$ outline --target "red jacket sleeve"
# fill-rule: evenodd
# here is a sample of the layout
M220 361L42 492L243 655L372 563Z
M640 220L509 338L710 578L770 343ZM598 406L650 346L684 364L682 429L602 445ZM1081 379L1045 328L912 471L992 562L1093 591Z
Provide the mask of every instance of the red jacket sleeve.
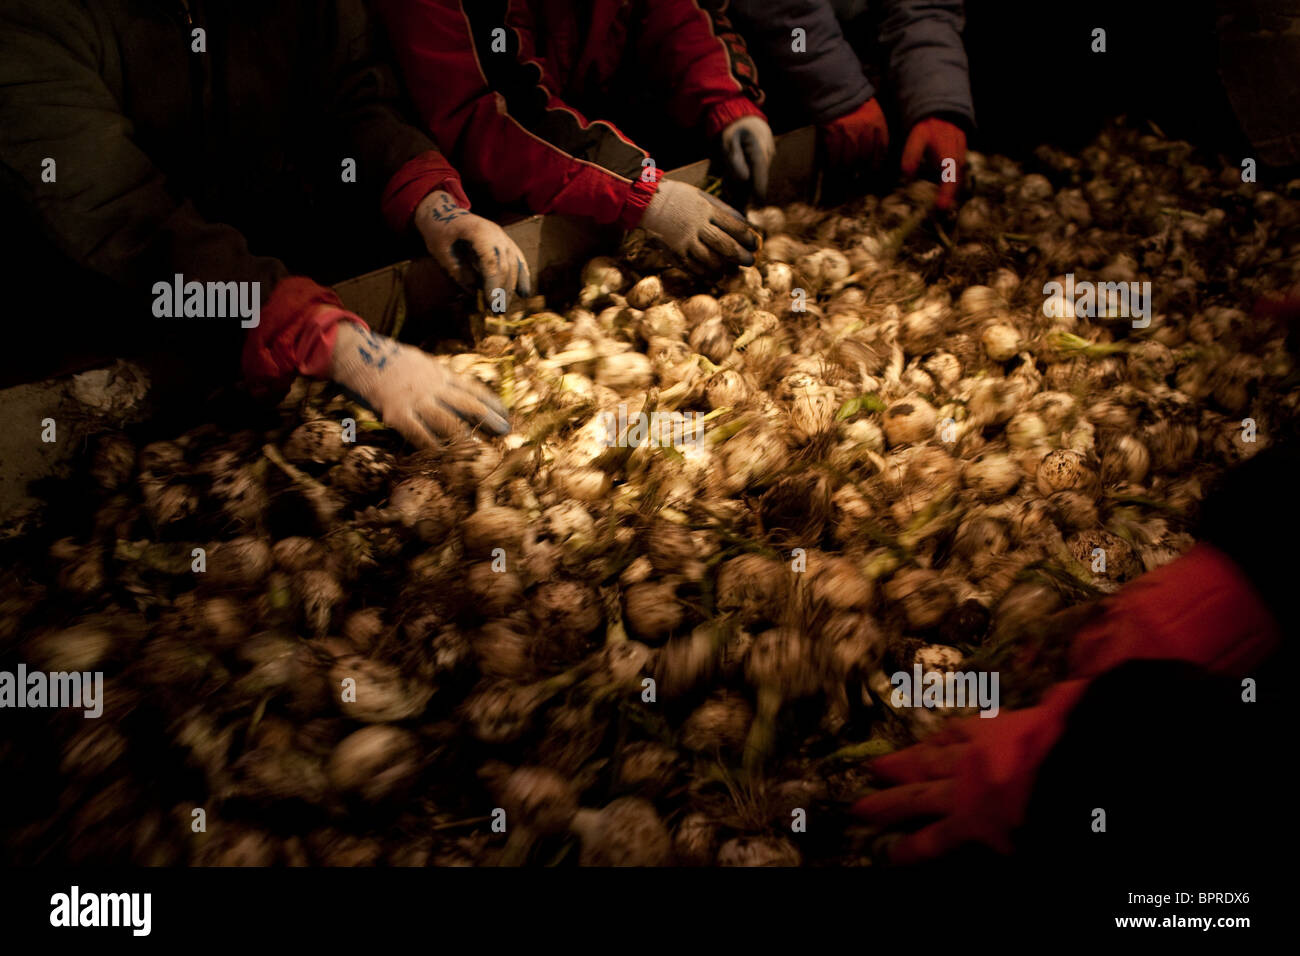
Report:
M700 128L707 136L715 136L730 123L747 115L764 116L757 104L763 98L757 84L757 71L739 35L732 30L721 11L711 15L695 0L656 0L645 5L636 40L639 60L652 69L669 93L669 106L673 119L685 128Z
M463 190L458 174L440 153L430 150L411 159L397 170L386 185L381 201L382 212L386 222L397 233L403 232L410 224L416 208L423 199L432 192L441 190L449 193L463 208L470 208L470 202Z
M267 395L283 389L299 374L320 378L327 378L339 321L350 321L367 328L366 323L356 315L343 309L341 301L333 291L301 276L291 276L278 283L261 309L259 324L249 331L244 344L242 362L245 378L253 392L258 395Z
M645 153L608 122L589 120L561 100L535 52L531 16L525 3L513 0L383 0L378 5L416 108L435 139L452 156L467 179L485 185L498 202L524 201L534 212L557 212L587 217L601 223L636 224L657 186L657 177L642 177Z

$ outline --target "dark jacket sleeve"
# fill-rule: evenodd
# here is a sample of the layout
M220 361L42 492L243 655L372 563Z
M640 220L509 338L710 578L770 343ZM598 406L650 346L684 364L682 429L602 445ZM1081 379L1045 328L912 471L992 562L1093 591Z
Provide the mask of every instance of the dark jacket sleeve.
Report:
M765 66L760 82L767 87L788 86L814 122L825 122L847 114L874 96L875 92L865 74L859 56L845 38L830 0L731 0L730 4L719 4L717 15L728 17ZM796 48L795 29L802 29L801 45Z
M1293 432L1223 475L1205 499L1194 535L1226 553L1245 573L1289 636L1300 630L1300 610L1295 599L1295 564L1289 552L1300 528L1300 507L1296 507L1294 485L1300 470L1300 442ZM1255 518L1256 509L1268 518Z
M906 129L927 116L939 115L964 122L968 130L974 127L975 117L969 83L968 62L961 35L965 25L963 0L887 0L879 40L888 58L888 74Z
M122 69L90 5L56 0L8 0L0 10L0 161L40 216L53 240L73 262L106 276L125 287L144 290L178 272L200 281L260 281L263 298L287 271L277 259L250 254L243 236L230 226L205 221L191 203L172 197L160 172L133 139L133 126L101 77L100 70ZM53 182L42 179L47 160L53 160Z
M372 176L375 183L386 184L409 162L421 156L426 175L431 170L441 173L441 182L428 181L426 193L440 187L457 193L460 179L450 164L441 158L433 141L403 114L404 101L393 70L377 55L374 23L361 0L339 0L333 6L335 11L333 35L326 38L328 56L324 86L328 98L323 105L326 122L330 124L339 140L358 161L360 174Z

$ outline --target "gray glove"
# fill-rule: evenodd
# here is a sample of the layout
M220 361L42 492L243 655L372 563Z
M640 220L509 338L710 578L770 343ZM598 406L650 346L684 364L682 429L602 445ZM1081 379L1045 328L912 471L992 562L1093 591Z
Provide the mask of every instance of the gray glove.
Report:
M456 203L454 197L444 191L434 191L416 207L414 222L431 254L454 279L467 289L480 288L488 298L496 288L504 289L507 299L513 292L524 298L532 294L530 274L521 251L496 223L473 214Z
M465 435L471 428L504 435L510 430L506 409L492 392L479 380L453 373L436 356L368 330L353 322L340 322L332 355L330 377L365 401L388 424L418 447L436 447L438 437L449 438Z
M752 265L754 258L752 253L758 246L757 236L739 212L694 186L679 182L661 181L640 222L640 226L659 238L690 267L697 271L720 271L730 264Z
M751 182L756 196L761 200L766 196L771 164L775 149L774 137L768 123L758 116L748 115L734 121L723 129L721 136L723 149L732 172L739 180Z

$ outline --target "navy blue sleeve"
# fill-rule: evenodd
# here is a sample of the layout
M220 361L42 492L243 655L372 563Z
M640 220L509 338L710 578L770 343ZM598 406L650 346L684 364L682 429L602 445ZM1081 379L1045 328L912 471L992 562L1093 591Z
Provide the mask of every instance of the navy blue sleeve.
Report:
M744 38L749 48L767 68L759 77L762 87L773 93L779 85L788 87L792 98L800 102L808 112L810 122L825 122L847 114L875 95L858 56L844 36L831 3L826 0L732 0L725 8L726 15Z
M906 128L927 117L937 115L964 120L968 129L975 127L975 119L969 81L968 62L961 35L965 25L963 0L886 0L879 40L888 58L889 80Z

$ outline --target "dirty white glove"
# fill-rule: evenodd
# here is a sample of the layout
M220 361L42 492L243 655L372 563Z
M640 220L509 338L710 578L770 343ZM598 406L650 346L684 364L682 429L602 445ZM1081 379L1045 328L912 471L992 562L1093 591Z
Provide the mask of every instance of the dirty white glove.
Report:
M757 237L739 212L692 185L664 179L659 185L641 220L639 225L659 238L695 271L719 271L729 264L753 265L752 251L757 248Z
M774 139L770 126L763 118L753 115L748 115L734 121L723 129L721 136L723 150L732 172L739 180L751 182L756 196L761 200L766 196L771 164L775 149Z
M530 274L522 253L500 226L461 207L451 195L444 191L435 191L426 196L415 209L414 222L431 254L454 279L467 289L481 288L490 301L494 289L503 289L507 298L514 292L523 298L532 294Z
M426 352L365 329L354 322L340 321L331 360L330 377L368 403L383 420L418 447L434 447L438 438L462 437L470 428L498 435L509 432L506 409L492 392L478 380L453 373L440 360Z

